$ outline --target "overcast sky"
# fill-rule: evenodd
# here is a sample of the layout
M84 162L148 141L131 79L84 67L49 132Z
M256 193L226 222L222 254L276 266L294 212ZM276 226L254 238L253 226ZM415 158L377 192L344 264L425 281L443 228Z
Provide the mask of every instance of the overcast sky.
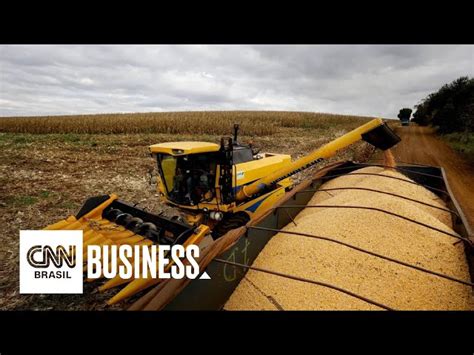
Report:
M395 117L402 106L412 107L428 94L462 75L474 76L474 46L385 46L339 45L317 46L141 46L0 46L0 116L39 115L199 110L281 110L326 112L387 117Z

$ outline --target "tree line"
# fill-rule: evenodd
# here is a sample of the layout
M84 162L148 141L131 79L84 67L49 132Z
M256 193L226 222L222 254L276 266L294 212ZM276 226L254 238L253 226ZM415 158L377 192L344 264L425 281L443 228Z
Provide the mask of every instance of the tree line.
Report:
M456 132L461 132L470 133L474 132L474 79L464 76L450 83L443 86L437 91L430 94L417 105L415 107L416 111L413 115L412 121L424 126L430 125L436 128L438 132L444 134Z

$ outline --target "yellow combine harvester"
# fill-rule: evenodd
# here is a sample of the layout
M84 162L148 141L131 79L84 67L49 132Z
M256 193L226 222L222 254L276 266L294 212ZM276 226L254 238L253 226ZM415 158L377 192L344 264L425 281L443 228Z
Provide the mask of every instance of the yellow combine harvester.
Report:
M157 144L149 147L151 154L156 160L159 174L158 191L166 203L178 208L185 213L185 218L176 216L171 218L147 212L118 199L115 194L89 198L77 215L47 227L46 229L84 230L84 261L87 256L86 250L88 245L123 245L180 244L187 245L200 243L204 238L218 238L227 232L248 222L254 214L261 213L269 209L293 187L290 176L333 156L338 151L358 141L363 140L384 151L401 141L381 119L374 119L318 149L304 157L292 162L289 155L281 154L259 153L250 146L241 144L237 142L238 125L234 125L234 137L222 137L220 144L200 142L177 142ZM158 283L159 279L122 279L118 277L107 281L98 288L102 291L125 284L128 284L109 300L109 304L116 303Z

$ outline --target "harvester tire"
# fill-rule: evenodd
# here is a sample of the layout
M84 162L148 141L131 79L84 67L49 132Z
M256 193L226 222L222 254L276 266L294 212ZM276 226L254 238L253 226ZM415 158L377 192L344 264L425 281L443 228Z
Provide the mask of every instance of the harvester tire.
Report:
M212 232L213 239L216 239L222 236L231 230L242 226L246 224L250 219L248 215L244 213L237 213L239 214L234 214L226 217L215 226Z

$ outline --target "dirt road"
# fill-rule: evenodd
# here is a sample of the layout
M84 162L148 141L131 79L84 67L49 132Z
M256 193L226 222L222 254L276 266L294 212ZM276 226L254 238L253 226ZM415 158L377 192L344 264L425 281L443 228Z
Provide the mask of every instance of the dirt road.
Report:
M438 138L430 127L422 127L413 125L408 127L396 127L395 132L402 138L402 142L397 145L392 151L395 157L398 162L403 162L423 164L443 167L445 169L450 186L465 215L472 230L474 230L474 166L467 161L442 140Z

